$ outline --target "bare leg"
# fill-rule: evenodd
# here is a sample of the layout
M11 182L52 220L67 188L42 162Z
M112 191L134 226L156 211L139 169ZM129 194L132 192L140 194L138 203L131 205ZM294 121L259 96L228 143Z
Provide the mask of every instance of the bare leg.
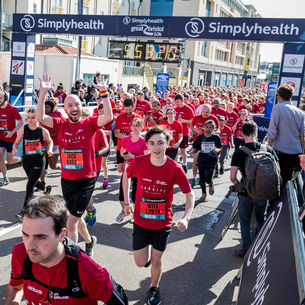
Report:
M7 171L6 166L4 160L5 149L4 147L0 147L0 169L3 175L6 175Z
M151 251L151 259L150 257L151 265L151 285L157 288L162 274L162 258L163 252L160 251L155 249L152 246Z
M138 267L142 267L148 262L149 258L149 246L146 246L146 247L139 250L134 250L133 253L135 262Z
M19 162L20 162L20 158L18 157L14 157L12 153L7 152L6 157L7 163L10 164L15 164Z

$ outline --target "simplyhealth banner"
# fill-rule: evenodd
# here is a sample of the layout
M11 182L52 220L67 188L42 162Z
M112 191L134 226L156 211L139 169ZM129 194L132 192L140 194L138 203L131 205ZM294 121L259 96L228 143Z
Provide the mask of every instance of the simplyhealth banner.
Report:
M203 39L210 39L270 41L291 41L298 42L305 41L305 19L262 18L241 18L207 17L202 18L196 17L164 17L142 16L128 16L66 15L28 14L14 14L13 21L13 32L41 33L71 34L88 35L100 35L166 38Z

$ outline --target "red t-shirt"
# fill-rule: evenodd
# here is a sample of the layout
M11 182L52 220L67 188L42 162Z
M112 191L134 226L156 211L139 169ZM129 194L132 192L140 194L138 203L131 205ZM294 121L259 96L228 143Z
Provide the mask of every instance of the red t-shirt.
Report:
M158 124L159 123L158 120L165 115L160 111L153 113L155 112L149 111L148 111L146 115L147 120L146 123L146 127L148 128L152 127L157 124L151 122L150 123L149 117L150 117Z
M193 111L194 113L196 108L192 103L186 105L189 106Z
M64 92L60 93L61 92L56 92L53 94L53 98L54 97L58 98L60 103L62 104L67 96L68 95Z
M11 266L12 270L11 274L10 285L14 287L23 284L24 297L26 301L26 304L37 305L43 304L46 305L97 305L99 300L107 302L111 296L113 291L113 287L107 270L101 267L97 264L85 254L82 252L79 253L77 262L80 281L82 290L88 295L88 297L82 298L76 298L69 296L60 296L49 292L48 288L41 285L34 281L26 280L23 279L22 274L23 264L27 254L24 243L20 243L14 246L12 254ZM65 288L67 285L67 277L66 257L56 265L47 269L36 263L32 263L32 271L35 279L43 283L52 287Z
M242 109L246 109L246 105L242 104L238 107L238 109L239 113Z
M167 129L171 132L173 139L171 140L167 149L173 149L173 145L179 141L179 135L182 134L183 134L183 130L182 125L181 123L175 120L172 124L168 124L170 123L166 120L163 121L159 124L162 125L166 126Z
M225 147L229 147L230 145L230 139L232 136L232 132L230 128L227 126L225 124L223 129L220 129L220 133L219 135L221 139L222 146Z
M43 124L41 124L41 126L48 130L50 134L51 139L52 137L53 145L56 146L58 145L58 140L56 131L52 128L50 128L47 126ZM58 111L57 110L51 114L51 117L56 117L63 118L62 114ZM47 146L47 142L45 140L43 143L44 146Z
M161 105L161 107L164 107L166 105L166 101L163 97L162 99L159 100L161 101L159 101Z
M194 115L194 113L192 109L189 106L185 105L182 107L175 107L174 109L176 112L176 119L181 118L187 120L193 119ZM183 136L188 136L190 131L190 124L186 123L182 123L183 131Z
M226 126L227 124L231 129L232 127L235 123L239 117L237 113L233 111L230 113L227 112L226 116L227 118L227 122Z
M121 115L116 119L115 128L115 130L119 130L119 132L128 135L131 133L131 121L136 117L142 117L135 113L134 114L133 112L131 116L126 116L125 113ZM117 150L120 152L122 139L120 138L118 138L117 145Z
M213 120L215 123L215 129L218 129L219 127L219 122L216 116L211 114L206 118L201 115L197 115L193 118L192 123L193 126L202 130L203 132L204 130L204 126L206 121L211 120ZM198 135L196 132L193 140L195 141Z
M216 109L213 107L212 106L211 114L217 116L215 117L219 118L219 116L224 116L226 119L226 111L220 108Z
M259 113L259 108L258 104L255 103L253 104L252 105L251 113L255 113L253 114Z
M259 113L264 113L265 111L266 103L259 103L258 105L259 109Z
M249 120L245 120L247 121L241 121L237 124L235 133L234 134L234 138L237 138L242 141L246 141L245 140L244 136L242 132L242 127L245 122L249 122Z
M100 150L102 147L106 147L106 141L108 141L108 140L105 133L102 129L98 129L95 134L94 139L94 144L95 152ZM96 171L99 172L101 171L102 155L97 156L99 157L95 157L96 165ZM109 145L109 142L108 143Z
M134 112L136 113L142 117L147 114L147 112L151 110L150 104L145 100L140 100L142 101L137 101L137 103L136 108Z
M22 120L22 118L19 113L17 109L13 106L9 104L4 108L0 108L0 140L7 142L12 143L16 140L17 134L18 133L14 133L12 137L8 138L5 137L4 134L6 131L10 131L14 129L16 126L16 121Z
M135 158L131 163L127 169L127 174L128 178L137 177L138 181L137 188L134 215L134 222L140 227L148 229L160 229L168 227L171 227L173 214L172 207L174 185L177 184L184 194L191 192L191 188L187 178L181 166L180 166L173 160L168 157L164 165L159 167L152 164L150 160L151 155L143 155Z
M94 137L95 133L98 128L97 123L98 117L81 118L79 122L75 123L71 123L69 119L53 118L53 129L57 132L58 136L59 149L60 153L61 167L62 178L70 180L78 180L88 178L92 178L96 176L95 152L94 147Z

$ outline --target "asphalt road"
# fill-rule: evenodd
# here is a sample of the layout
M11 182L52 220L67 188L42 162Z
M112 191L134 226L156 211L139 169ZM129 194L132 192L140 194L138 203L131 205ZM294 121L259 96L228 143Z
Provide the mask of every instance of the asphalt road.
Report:
M162 305L205 305L209 304L222 305L236 304L239 282L236 278L238 270L243 262L231 254L233 250L239 247L240 241L240 234L237 223L233 224L223 240L220 240L220 236L229 216L234 198L234 193L228 199L224 198L229 186L229 160L227 160L225 174L219 178L214 179L215 187L215 195L207 197L207 202L196 204L188 230L183 233L174 228L170 236L169 243L163 258L163 273L160 285ZM98 243L95 250L94 260L102 266L107 268L110 273L124 288L129 298L129 304L141 305L146 303L150 282L150 275L149 268L137 268L133 260L131 243L132 229L130 217L126 217L122 223L116 223L115 219L120 210L118 199L119 174L115 171L113 151L109 161L110 173L109 171L110 185L106 190L102 190L102 178L97 182L94 194L94 200L97 211L97 223L88 230L97 237ZM0 189L0 299L2 304L5 292L10 276L10 263L12 246L21 241L21 225L17 223L14 216L22 207L25 194L26 176L21 165L10 167L8 173L11 183ZM60 179L60 171L49 170L45 181L52 186L52 194L61 196ZM184 195L176 188L173 202L174 220L178 219L184 211ZM197 200L201 194L199 185L193 189ZM191 181L191 159L189 159L189 168L188 177ZM84 243L81 239L80 244L84 248Z

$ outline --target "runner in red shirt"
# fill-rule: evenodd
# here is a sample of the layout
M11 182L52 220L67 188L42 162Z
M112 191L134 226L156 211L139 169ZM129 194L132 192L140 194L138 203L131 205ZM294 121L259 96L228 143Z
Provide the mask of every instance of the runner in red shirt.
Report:
M135 177L138 179L134 215L133 250L135 263L139 267L148 267L151 263L151 284L150 293L147 304L160 304L160 293L158 287L162 272L162 255L166 247L167 241L171 230L173 213L172 209L173 193L174 185L177 184L185 195L186 201L184 216L173 226L183 232L187 229L188 225L194 205L194 196L186 176L181 167L173 160L166 156L165 152L171 136L163 127L156 125L147 132L145 138L150 154L137 157L134 160L129 166L123 176L123 184L125 204L125 213L129 215L132 211L129 199L129 178Z
M211 110L211 114L216 116L218 118L219 116L223 116L226 117L226 111L224 109L220 108L221 104L220 100L217 97L213 102L213 106Z
M168 110L167 108L166 114L167 120L165 120L161 121L160 125L164 125L171 134L172 138L166 150L166 155L170 157L171 159L175 160L177 156L178 150L181 142L183 138L183 131L182 124L175 119L176 113L174 109L173 108L169 108Z
M156 100L152 102L152 110L147 112L147 114L145 120L145 124L147 128L148 129L154 126L159 124L160 119L165 116L164 115L163 112L160 111L160 106L161 106L159 101Z
M205 122L209 120L213 120L215 124L215 131L217 131L219 127L219 123L217 117L211 114L211 106L208 104L205 104L201 105L201 115L197 115L193 118L191 126L191 128L194 132L194 135L193 142L195 142L198 136L204 132L205 124ZM192 188L193 187L197 184L197 173L198 171L197 160L199 152L197 152L193 154L193 161L192 165L193 177L191 184Z
M232 129L233 125L235 124L239 117L237 113L233 110L234 108L234 103L230 102L227 105L227 111L226 113L227 123L226 125Z
M47 126L54 129L58 133L59 148L61 156L61 166L62 164L61 181L63 195L70 213L68 221L68 235L73 241L77 242L78 238L78 230L83 237L86 243L86 252L88 256L92 256L93 247L96 242L96 237L90 236L83 218L81 217L85 210L91 198L95 185L96 171L94 143L94 137L96 130L109 122L113 119L112 111L106 87L103 78L99 79L99 84L92 83L93 86L99 90L104 100L104 116L83 118L81 117L82 105L77 95L70 94L65 98L64 109L68 117L67 119L55 118L45 115L44 100L47 92L52 88L51 83L52 78L49 74L44 74L40 87L40 92L37 107L37 116L40 121Z
M121 155L120 151L121 149L121 145L122 139L131 134L131 124L132 120L136 117L140 117L141 116L133 112L133 107L134 109L133 103L131 99L126 99L124 102L124 114L120 115L117 119L115 125L114 133L117 138L118 138L117 145L116 157L117 167L117 171L122 174L123 169L124 159Z
M11 271L11 278L7 290L4 302L5 305L14 304L20 304L24 293L25 304L80 305L97 305L99 300L106 304L117 305L128 304L127 300L120 297L115 288L107 270L98 265L84 253L80 249L77 245L65 237L66 233L66 225L68 216L64 203L55 197L49 196L43 196L31 200L23 211L23 219L22 228L23 242L15 245L12 252ZM73 285L66 285L69 278ZM64 291L59 289L68 288ZM78 270L71 270L73 268Z
M67 95L63 88L62 84L59 84L57 87L57 89L55 93L54 92L53 97L58 98L58 99L61 105L62 104L63 104L65 99L67 96Z
M229 128L226 124L225 126L226 120L224 116L221 116L218 118L220 127L219 126L220 132L219 136L220 135L222 146L222 150L220 151L219 158L220 169L219 171L220 175L224 175L224 161L230 148L234 148L232 133L231 128ZM217 163L216 173L218 174L218 165Z
M7 176L7 170L5 162L5 150L6 152L6 160L8 164L14 164L20 162L20 158L16 157L13 157L12 151L12 147L15 140L17 136L17 132L23 125L23 121L17 109L9 104L8 97L4 91L0 91L0 170L3 176L3 180L0 182L0 186L6 185L10 182ZM18 123L16 127L16 119Z
M119 100L116 100L115 103L115 108L113 110L113 116L114 120L113 121L112 132L112 136L113 144L116 151L117 142L117 138L114 133L115 125L116 120L118 116L124 113L123 106L123 101Z
M245 139L242 131L242 127L245 122L249 122L248 116L248 112L246 109L242 109L240 113L240 117L236 122L232 128L232 130L234 133L234 139L235 151L242 145L244 145L245 141Z
M188 169L187 167L187 163L186 148L188 147L188 143L190 130L190 125L194 116L194 113L192 109L188 106L183 103L183 98L181 94L177 94L174 99L176 103L177 107L174 108L176 112L176 118L181 124L182 122L183 132L183 139L179 147L181 152L183 165L182 163L183 170L184 170L186 174Z
M147 112L151 110L150 104L144 99L144 93L142 92L138 92L136 95L136 97L134 105L134 112L139 115L144 119L147 114Z
M167 100L169 97L169 91L167 90L166 89L163 93L163 97L160 101L160 103L163 110L163 107L165 107Z

